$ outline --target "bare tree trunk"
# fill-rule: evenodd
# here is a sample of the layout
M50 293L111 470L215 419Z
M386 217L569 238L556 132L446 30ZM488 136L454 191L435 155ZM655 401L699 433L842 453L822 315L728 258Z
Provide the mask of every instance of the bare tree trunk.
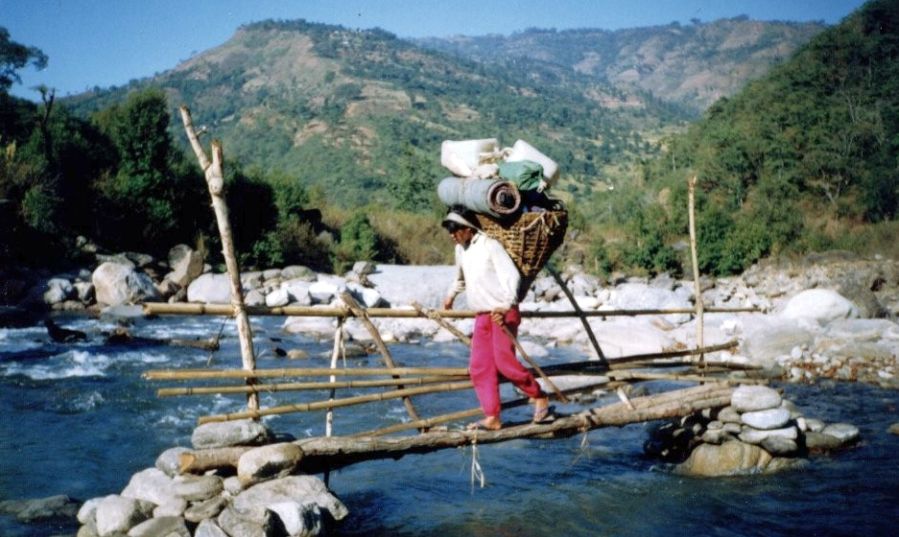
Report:
M212 155L211 163L203 148L192 123L189 109L185 106L181 106L180 111L183 123L192 148L204 172L222 242L223 253L230 279L232 312L237 325L243 368L251 371L255 369L255 357L253 348L252 333L243 298L238 265L228 215L228 208L224 197L223 154L221 143L216 139L211 143ZM247 395L247 406L250 411L260 408L258 394L254 392ZM255 381L247 379L248 384Z
M697 332L696 339L696 347L702 348L704 341L704 321L702 292L698 265L697 242L695 220L695 190L697 178L695 175L688 181L688 211L689 231L691 251L691 260L694 283L694 289L696 309ZM701 353L699 356L701 365L705 366L705 356Z

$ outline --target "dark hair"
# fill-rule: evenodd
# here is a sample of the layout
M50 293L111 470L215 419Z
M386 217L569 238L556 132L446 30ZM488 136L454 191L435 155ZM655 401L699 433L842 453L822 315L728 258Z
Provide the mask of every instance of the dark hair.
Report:
M467 226L451 220L443 220L441 224L450 234L464 228L476 228L474 212L461 205L454 205L448 210L447 215L454 213L470 224Z
M457 231L466 227L456 222L450 221L443 221L442 226L450 233L454 233Z

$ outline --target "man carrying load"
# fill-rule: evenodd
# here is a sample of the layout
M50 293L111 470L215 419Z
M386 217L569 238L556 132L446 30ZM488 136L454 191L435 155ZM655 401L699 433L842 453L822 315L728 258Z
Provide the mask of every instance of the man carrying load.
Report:
M455 252L457 274L444 301L444 309L451 309L456 296L465 290L470 308L477 311L472 338L469 372L485 418L468 427L474 429L498 430L503 426L500 417L499 375L505 377L534 401L535 407L533 421L538 424L550 418L549 400L534 377L516 358L513 339L521 320L517 304L521 276L512 259L498 241L481 232L474 222L473 213L463 208L452 208L441 223L456 243Z

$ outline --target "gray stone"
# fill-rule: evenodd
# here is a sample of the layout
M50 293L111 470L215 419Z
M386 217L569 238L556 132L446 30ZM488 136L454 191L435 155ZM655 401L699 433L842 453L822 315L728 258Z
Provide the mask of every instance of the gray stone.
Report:
M100 537L97 529L96 528L96 524L92 521L79 527L76 537Z
M736 412L745 412L765 410L779 407L782 399L779 393L770 387L757 385L743 385L735 389L731 399L731 405Z
M33 499L0 501L0 514L11 515L21 522L28 523L36 521L57 518L71 518L79 513L79 503L66 495L56 495L49 497Z
M857 306L835 291L828 289L809 289L801 292L789 299L781 313L782 317L789 319L813 319L824 324L837 319L859 318L859 311Z
M218 496L204 501L193 504L185 510L183 515L186 520L190 522L197 523L207 519L211 519L217 516L224 508L227 504L227 500L222 496Z
M782 428L791 420L790 412L784 408L781 407L777 408L772 408L764 410L745 412L741 416L742 422L756 429L768 430Z
M231 298L230 279L228 274L216 274L206 273L198 277L189 284L187 294L188 302L205 303L230 304Z
M276 503L287 501L314 502L324 511L328 512L335 520L341 520L347 516L348 510L340 500L333 496L321 480L313 476L291 476L258 484L240 493L233 501L233 507L243 517L260 524L264 523L267 506Z
M206 500L220 494L223 490L223 481L221 477L214 475L206 475L200 476L186 475L174 477L172 489L175 495L188 501L201 501Z
M128 537L191 537L190 533L183 518L175 516L166 516L162 517L158 517L147 520L133 527L127 532Z
M893 424L889 427L888 432L895 435L899 435L899 422Z
M762 471L772 459L769 453L757 446L734 441L728 441L720 445L700 444L692 451L688 459L675 467L675 473L682 475L709 477L744 475Z
M790 455L795 454L798 450L798 446L796 441L782 436L775 436L777 435L764 438L761 443L760 446L773 455Z
M722 429L709 429L704 432L701 437L702 441L711 444L720 444L731 436Z
M347 282L346 287L352 295L359 303L367 308L377 307L382 305L383 301L380 293L376 289L368 288L352 282Z
M159 295L153 282L146 274L137 271L133 266L112 262L104 262L92 273L92 280L95 290L96 299L99 304L114 306L129 303L134 304L149 300L157 299Z
M167 476L173 477L179 474L180 462L179 456L190 451L190 449L185 447L174 447L166 450L158 456L155 462L155 467L164 472Z
M193 447L199 449L204 448L225 447L243 445L255 445L263 443L273 436L267 427L261 423L250 420L237 420L225 422L214 422L203 424L194 429L191 440Z
M806 448L811 451L828 451L838 449L842 446L842 442L838 438L819 432L809 431L804 434Z
M238 477L243 485L247 486L265 480L283 477L290 474L298 465L303 454L299 446L288 442L284 442L251 449L240 456L237 467Z
M725 423L741 423L740 413L735 410L732 406L727 406L720 410L717 416L718 420Z
M287 305L290 301L290 296L287 290L283 288L278 288L265 295L265 305L268 307L279 307Z
M153 511L153 517L180 517L184 512L187 509L188 503L184 498L173 498L165 504L158 505Z
M328 280L320 280L312 283L309 287L308 292L313 303L316 304L328 304L338 296L342 292L346 290L346 283L343 281L338 281L332 278Z
M52 278L47 283L47 289L43 295L44 302L47 304L55 304L63 302L68 299L76 296L74 287L69 280L61 278Z
M795 346L811 346L814 342L814 334L808 329L795 320L788 319L763 317L750 324L744 320L744 333L741 339L741 348L744 354L750 359L751 363L767 367L773 366L777 357L788 355Z
M204 261L202 255L188 246L183 244L179 244L172 248L168 254L168 261L171 272L164 278L171 281L181 287L186 287L195 279L201 275L203 271Z
M76 516L77 520L82 524L87 524L95 521L97 507L103 499L103 497L88 499L79 509Z
M240 515L236 510L231 507L226 507L219 515L217 519L218 526L229 536L252 537L268 537L266 530L267 527L271 527L271 519L275 517L270 511L265 510L258 521L249 519Z
M786 427L780 429L764 430L754 429L745 425L738 438L743 442L751 444L760 444L762 441L771 436L778 436L792 440L798 440L798 431L795 426Z
M237 476L229 476L223 480L224 491L232 496L235 496L245 489Z
M169 502L175 499L172 487L172 479L162 471L154 467L146 469L135 474L131 478L128 484L121 494L124 497L147 501L157 505L161 505Z
M823 429L822 433L837 438L843 445L854 441L859 437L859 430L855 425L844 423L829 424Z
M742 431L742 427L740 423L729 422L724 424L723 429L726 432L730 434L737 435Z
M314 503L284 502L280 502L269 505L268 509L276 514L280 520L289 536L294 537L312 537L318 535L322 529L322 516L320 508Z
M816 432L821 432L825 427L824 422L818 419L812 418L806 418L806 423L809 431Z
M299 279L287 280L281 284L281 288L287 292L290 303L301 306L308 306L312 304L312 299L309 294L309 290L311 283L307 280Z
M200 521L194 533L194 537L229 537L219 526L214 520L207 519Z
M285 280L300 280L308 282L315 281L317 276L314 271L305 266L299 265L293 265L282 268L281 275Z
M144 512L138 501L134 499L115 495L104 497L98 504L96 511L96 527L98 534L102 537L125 533L133 527L148 518L148 514Z

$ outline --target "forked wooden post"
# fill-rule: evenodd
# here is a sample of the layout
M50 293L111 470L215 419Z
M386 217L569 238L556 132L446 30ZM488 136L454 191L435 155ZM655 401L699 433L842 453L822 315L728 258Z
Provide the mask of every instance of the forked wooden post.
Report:
M697 245L695 223L695 188L698 177L694 175L688 182L688 207L689 229L691 253L691 261L695 288L694 293L695 297L697 325L696 348L702 348L704 336L703 331L703 303L698 264ZM705 366L704 354L700 354L700 363Z
M230 279L232 313L236 322L240 345L243 369L248 370L255 370L255 359L251 329L243 298L240 276L230 225L227 206L224 196L223 153L221 144L217 139L211 143L212 155L211 162L200 142L193 125L188 106L180 106L180 113L188 138L205 176L222 242L222 251ZM254 392L247 395L247 406L249 410L259 410L259 396ZM253 379L248 379L247 383L252 383Z

